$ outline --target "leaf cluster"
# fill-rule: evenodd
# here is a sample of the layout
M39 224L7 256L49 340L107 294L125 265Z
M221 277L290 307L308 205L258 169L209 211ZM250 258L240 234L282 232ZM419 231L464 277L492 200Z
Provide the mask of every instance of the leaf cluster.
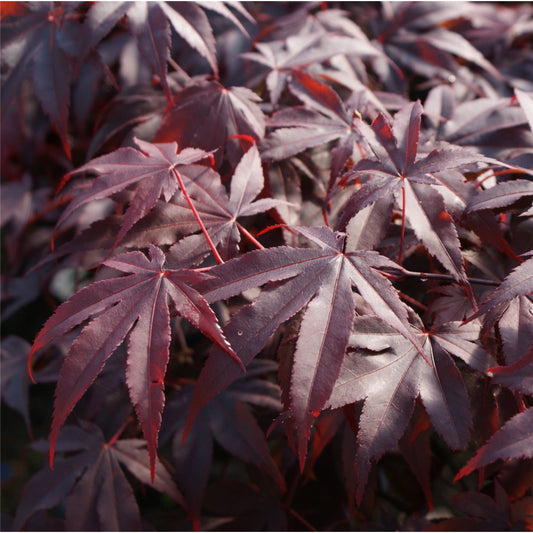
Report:
M20 480L12 473L5 490L16 498L4 511L6 529L137 530L146 528L263 530L312 529L504 530L531 527L533 468L533 80L533 9L528 4L454 3L300 3L158 2L38 2L2 4L2 399L8 424L21 425L23 435L9 454L10 468L25 470Z

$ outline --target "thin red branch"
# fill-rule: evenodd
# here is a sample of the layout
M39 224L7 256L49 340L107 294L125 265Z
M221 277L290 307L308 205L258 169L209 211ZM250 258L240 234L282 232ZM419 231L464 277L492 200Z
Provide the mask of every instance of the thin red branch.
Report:
M204 224L190 197L187 192L186 188L182 179L178 171L173 167L172 169L177 180L184 197L201 229L216 260L220 264L224 263L223 259L218 252L215 245L210 237Z

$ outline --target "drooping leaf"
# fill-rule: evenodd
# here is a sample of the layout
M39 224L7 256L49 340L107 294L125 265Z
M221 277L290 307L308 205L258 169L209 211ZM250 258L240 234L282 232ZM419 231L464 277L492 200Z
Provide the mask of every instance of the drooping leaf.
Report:
M173 14L169 17L162 7L165 3L149 2L133 2L128 9L127 15L130 27L137 40L138 46L140 51L149 63L153 72L157 74L166 96L169 101L172 101L172 94L167 79L167 63L170 57L171 34L169 21L175 16L172 8L168 8L168 11Z
M61 433L57 442L58 450L71 453L68 457L58 459L53 470L47 466L35 474L26 486L15 519L15 528L19 530L36 511L53 508L66 498L66 527L71 530L141 530L141 523L139 511L132 488L121 468L125 468L142 483L150 483L150 467L146 450L142 440L113 440L106 442L99 426L85 422L81 427L66 426ZM183 505L183 499L165 467L157 459L153 479L153 487L157 490L163 492L177 502Z
M185 440L183 439L188 407L193 395L193 387L185 387L171 397L166 409L163 424L166 436L172 435L172 449L175 466L177 470L177 480L194 519L199 520L204 494L210 474L213 457L213 450L215 441L235 457L243 461L253 463L266 472L283 490L284 481L271 457L263 432L245 402L274 409L274 413L281 408L279 401L279 387L254 376L255 373L275 370L276 365L267 365L268 361L263 361L249 367L250 372L235 381L231 387L212 402L203 410L189 431Z
M165 269L165 255L158 248L150 246L150 259L138 251L124 253L107 260L105 265L130 275L93 283L80 291L58 308L35 339L30 356L91 317L96 315L75 340L63 365L56 390L50 452L52 462L56 439L71 410L94 381L108 359L129 333L128 356L126 378L131 398L148 445L152 474L155 467L157 442L164 402L164 376L169 357L170 331L169 308L173 308L231 355L237 357L222 333L215 315L202 296L188 284L203 276L187 268Z
M477 450L475 456L459 471L454 480L458 480L479 468L490 464L499 459L507 460L517 458L529 458L533 457L533 408L529 408L508 420L491 438L487 443Z

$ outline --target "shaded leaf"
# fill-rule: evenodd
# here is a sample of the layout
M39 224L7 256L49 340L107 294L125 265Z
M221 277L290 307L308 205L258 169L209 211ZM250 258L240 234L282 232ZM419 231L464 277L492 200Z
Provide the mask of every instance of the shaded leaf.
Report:
M529 408L511 418L491 437L487 443L478 449L475 455L459 472L454 479L458 480L479 468L490 464L499 459L507 460L514 458L531 458L533 455L533 409Z
M132 489L119 464L123 465L137 478L144 483L149 483L150 469L147 453L142 440L113 440L106 442L100 428L85 421L81 427L65 426L58 439L58 450L74 452L74 455L57 460L53 471L47 466L34 475L26 486L16 516L15 525L18 530L35 512L42 509L49 509L57 505L66 497L66 526L73 530L140 530L141 526L139 511ZM153 483L154 489L164 492L177 502L182 503L182 497L163 465L157 459Z
M226 88L216 81L203 81L185 88L174 97L174 104L164 119L159 130L154 139L155 142L177 142L180 147L197 147L207 151L218 150L214 155L217 169L221 165L224 149L231 165L236 165L248 147L248 143L229 137L238 136L248 136L257 141L264 136L265 124L263 113L258 105L260 98L246 87L236 87ZM200 117L209 117L208 122Z

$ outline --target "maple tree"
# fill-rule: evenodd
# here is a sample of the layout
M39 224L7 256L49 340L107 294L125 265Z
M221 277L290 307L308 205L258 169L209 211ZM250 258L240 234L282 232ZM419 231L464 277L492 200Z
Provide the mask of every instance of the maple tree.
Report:
M171 529L271 530L304 529L513 530L533 527L530 509L533 504L533 87L533 8L527 4L457 3L261 3L161 2L5 3L1 5L2 87L2 360L3 529L110 530Z

